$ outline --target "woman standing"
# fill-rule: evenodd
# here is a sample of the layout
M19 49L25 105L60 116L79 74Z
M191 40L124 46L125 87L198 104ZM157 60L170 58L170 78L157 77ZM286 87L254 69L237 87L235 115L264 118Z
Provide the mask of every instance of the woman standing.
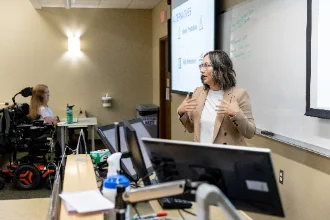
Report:
M191 98L188 95L179 107L177 111L179 115L179 119L183 125L190 133L194 133L194 141L198 142L211 144L246 145L244 138L251 138L254 136L256 129L252 114L252 110L249 97L246 91L240 88L236 88L236 74L233 68L232 62L228 55L223 51L218 50L216 51L211 51L205 54L202 64L200 66L201 78L203 86L196 88Z

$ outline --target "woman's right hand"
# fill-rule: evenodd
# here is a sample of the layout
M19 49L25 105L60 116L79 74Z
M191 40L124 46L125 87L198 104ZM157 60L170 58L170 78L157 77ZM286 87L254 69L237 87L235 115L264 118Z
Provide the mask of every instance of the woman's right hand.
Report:
M196 109L197 105L196 100L196 98L190 98L188 93L186 97L184 100L181 104L178 109L178 114L181 116L187 112L191 112Z

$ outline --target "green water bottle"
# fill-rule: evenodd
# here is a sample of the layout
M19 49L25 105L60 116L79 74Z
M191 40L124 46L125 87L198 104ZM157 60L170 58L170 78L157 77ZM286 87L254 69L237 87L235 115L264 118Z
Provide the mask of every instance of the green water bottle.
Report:
M66 124L67 123L68 124L72 124L73 122L73 109L74 105L70 106L67 104L66 114L67 120Z

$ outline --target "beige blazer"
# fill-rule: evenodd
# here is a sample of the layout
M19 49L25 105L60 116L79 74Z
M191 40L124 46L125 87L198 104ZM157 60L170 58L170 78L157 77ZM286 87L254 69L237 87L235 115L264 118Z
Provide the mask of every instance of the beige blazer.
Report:
M234 117L230 117L224 114L218 114L215 121L213 137L213 143L217 144L240 145L246 145L244 138L252 138L255 134L256 129L253 116L252 115L252 110L248 94L244 89L234 87L230 89L224 91L223 99L229 102L236 99L238 103L240 108L240 112ZM193 133L194 131L194 141L199 143L200 139L200 120L205 101L208 93L207 88L206 91L203 87L199 87L193 92L193 97L196 98L197 106L195 110L189 113L186 113L179 118L182 124L188 132Z

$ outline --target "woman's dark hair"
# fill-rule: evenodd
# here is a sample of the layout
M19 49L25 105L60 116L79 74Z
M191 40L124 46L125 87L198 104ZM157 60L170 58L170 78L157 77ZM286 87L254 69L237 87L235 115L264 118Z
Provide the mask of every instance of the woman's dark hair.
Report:
M218 85L220 89L225 90L236 86L236 74L233 68L233 65L231 60L227 53L223 51L219 50L214 50L216 51L212 51L205 53L204 57L208 55L210 59L213 69L212 78L217 85ZM203 79L202 78L202 82L204 86L204 89L208 89L209 85L203 83Z

